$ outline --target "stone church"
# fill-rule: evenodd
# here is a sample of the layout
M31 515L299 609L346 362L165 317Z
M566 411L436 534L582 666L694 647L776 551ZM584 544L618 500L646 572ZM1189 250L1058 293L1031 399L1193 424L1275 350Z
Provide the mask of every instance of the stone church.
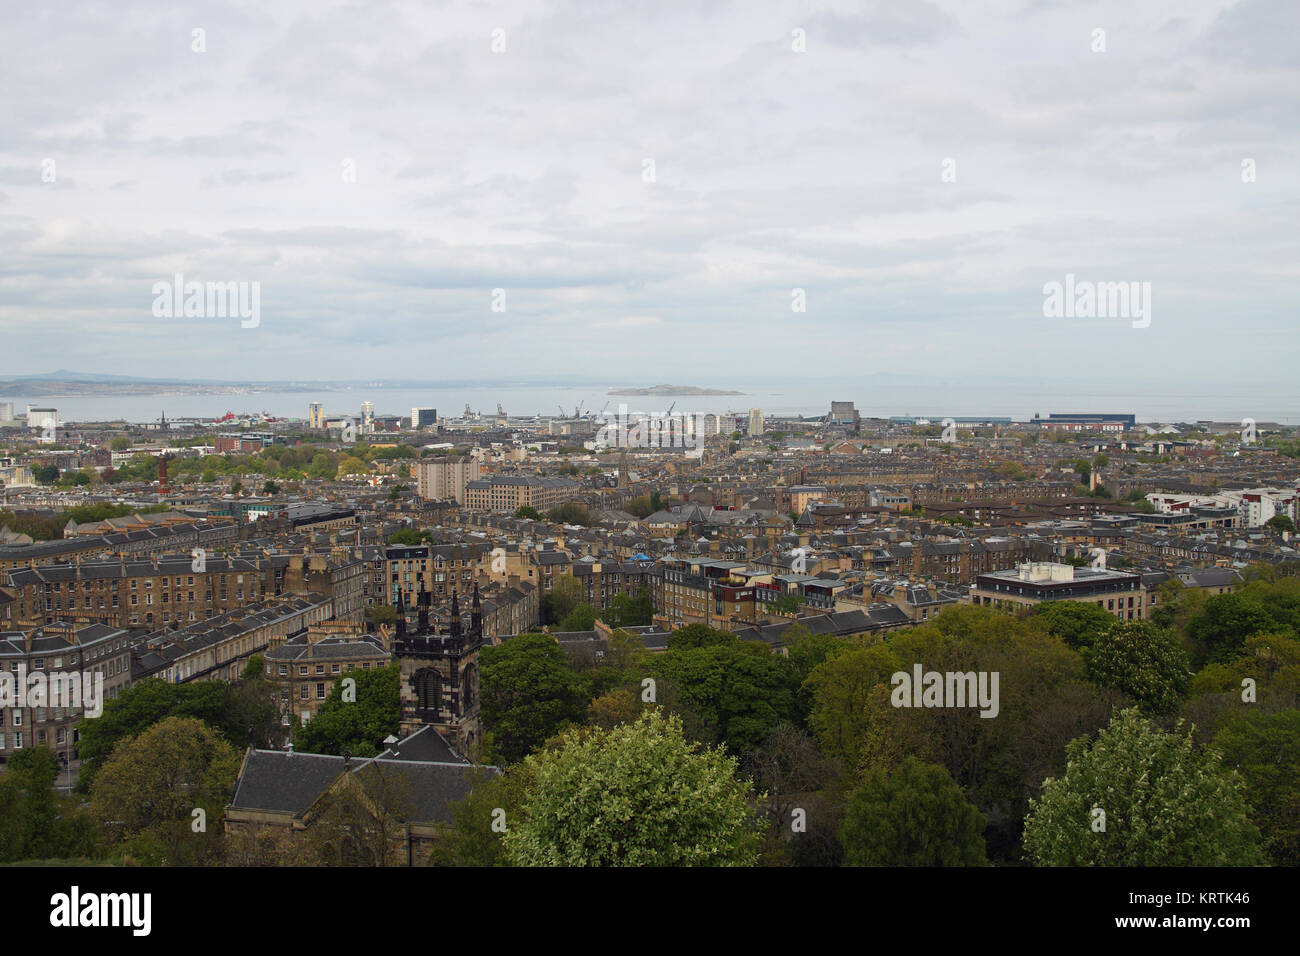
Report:
M479 591L475 584L468 627L462 616L458 595L453 593L449 616L445 624L431 624L431 594L425 590L418 593L416 621L413 629L399 591L395 629L392 648L400 673L399 693L401 713L400 733L404 738L424 727L432 727L457 751L473 760L477 758L482 734L479 703L479 652L484 639Z

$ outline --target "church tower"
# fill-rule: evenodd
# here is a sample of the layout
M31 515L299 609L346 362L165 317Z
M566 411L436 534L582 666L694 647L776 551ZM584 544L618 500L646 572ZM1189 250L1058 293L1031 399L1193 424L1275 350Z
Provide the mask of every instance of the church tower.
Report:
M453 591L449 620L444 628L430 623L431 594L422 588L417 597L417 620L414 634L409 632L399 594L398 616L393 652L399 666L400 734L406 736L425 726L432 726L462 755L474 760L482 737L479 704L479 652L482 642L481 603L476 584L473 593L469 629L465 629L457 593Z

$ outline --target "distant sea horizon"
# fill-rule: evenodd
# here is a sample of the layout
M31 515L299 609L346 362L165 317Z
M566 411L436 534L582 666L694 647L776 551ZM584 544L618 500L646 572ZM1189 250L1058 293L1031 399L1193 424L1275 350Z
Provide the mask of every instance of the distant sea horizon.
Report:
M412 407L435 407L440 417L461 417L466 404L486 416L495 416L498 403L512 416L572 414L580 403L584 414L617 413L621 404L631 413L663 412L675 402L674 413L734 413L740 416L757 407L768 417L825 415L832 401L853 401L862 417L920 416L928 418L990 416L1022 421L1054 413L1134 414L1143 423L1256 421L1300 425L1300 396L1293 387L1255 382L1223 388L1057 380L948 378L877 374L857 379L722 381L687 379L672 384L740 391L741 395L623 396L609 394L612 389L653 386L657 382L561 383L450 383L426 387L362 385L277 390L274 385L249 387L232 394L189 393L164 386L152 393L121 395L82 395L0 396L22 414L28 406L57 408L61 420L83 422L124 420L133 423L156 423L164 413L170 419L215 419L230 411L239 417L264 412L275 418L307 418L309 402L321 402L328 418L359 414L361 402L373 402L377 416L408 416Z

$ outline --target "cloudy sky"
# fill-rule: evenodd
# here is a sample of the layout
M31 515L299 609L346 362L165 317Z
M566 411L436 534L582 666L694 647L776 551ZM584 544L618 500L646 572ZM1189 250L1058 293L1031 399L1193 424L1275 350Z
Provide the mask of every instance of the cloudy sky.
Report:
M1291 381L1299 354L1300 5L1293 0L1128 0L1101 4L1024 0L793 2L302 2L124 3L6 3L0 33L0 315L6 376L64 369L143 376L263 379L565 375L706 384L745 375L856 375L867 371L1079 375L1145 382ZM1044 318L1044 285L1070 273L1082 280L1151 282L1151 320ZM188 280L260 283L260 324L244 329L236 318L155 317L153 286L180 273ZM806 296L806 312L792 310L793 289Z

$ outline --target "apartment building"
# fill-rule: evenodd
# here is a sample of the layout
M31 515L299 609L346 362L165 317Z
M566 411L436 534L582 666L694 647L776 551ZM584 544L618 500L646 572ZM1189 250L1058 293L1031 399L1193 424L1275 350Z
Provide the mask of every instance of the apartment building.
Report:
M474 456L460 456L418 461L412 467L417 484L417 494L424 500L454 501L459 504L466 504L466 487L469 482L480 480L480 461Z
M518 476L492 476L484 479L467 481L466 486L464 506L472 511L501 511L512 512L522 507L530 507L542 512L574 499L581 486L575 481L558 477Z
M78 736L76 728L87 712L87 705L103 707L104 701L115 698L131 683L131 640L126 630L101 623L55 623L28 630L0 632L0 668L10 673L15 690L18 679L44 674L52 692L56 674L66 688L66 678L76 676L79 688L87 691L102 681L102 691L96 690L94 699L81 694L80 704L68 696L31 699L24 694L25 701L0 709L0 763L4 763L16 751L28 746L50 746L65 762L74 758Z
M57 564L111 555L144 555L172 551L187 551L195 547L202 547L210 551L233 544L238 538L239 527L232 519L213 522L198 522L150 527L141 527L110 533L36 542L31 544L0 547L0 571Z
M363 633L358 626L347 622L327 621L309 626L305 632L294 636L263 654L265 677L277 685L276 696L282 715L282 726L288 726L295 721L305 724L319 711L337 678L355 670L368 670L382 667L391 662L391 652L383 635Z
M323 594L279 598L232 611L198 622L173 629L161 629L139 639L133 646L131 676L133 683L152 677L176 684L200 679L238 681L251 656L275 647L306 631L308 627L330 620L333 616L332 602Z
M21 626L37 626L60 620L107 623L115 627L155 628L204 620L282 594L323 593L331 599L335 617L360 622L365 610L363 562L348 555L256 555L249 557L207 555L201 560L190 555L152 555L148 561L128 558L20 569L8 572L10 600L0 610L3 619Z

